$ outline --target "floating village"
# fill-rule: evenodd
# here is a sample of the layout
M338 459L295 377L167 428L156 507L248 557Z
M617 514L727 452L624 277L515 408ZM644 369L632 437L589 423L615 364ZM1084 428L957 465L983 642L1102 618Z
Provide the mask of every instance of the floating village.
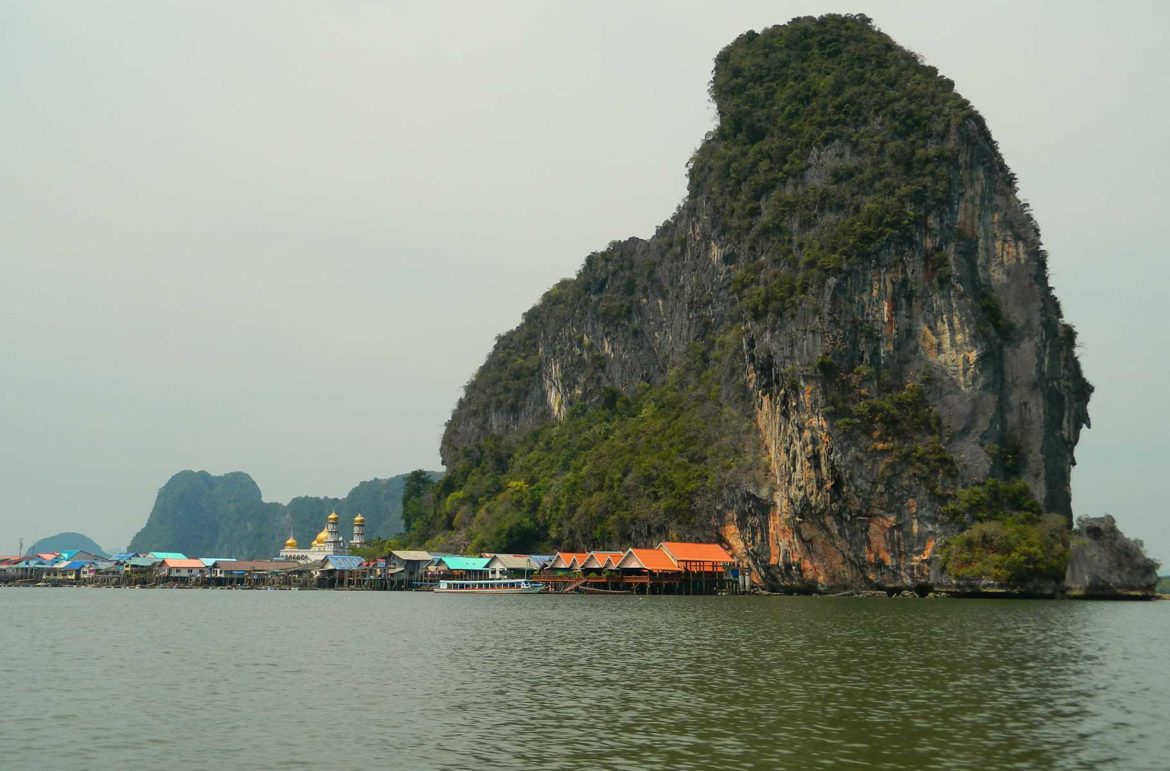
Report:
M719 543L662 542L651 548L565 552L543 555L489 553L464 555L397 549L370 560L349 554L349 548L365 546L364 519L359 513L353 520L353 536L347 545L340 532L338 514L330 513L323 528L306 549L291 536L273 559L244 560L227 557L194 557L178 552L119 553L107 557L82 551L0 556L0 586L71 586L129 588L314 589L455 592L464 593L744 594L752 590L750 570L736 561Z

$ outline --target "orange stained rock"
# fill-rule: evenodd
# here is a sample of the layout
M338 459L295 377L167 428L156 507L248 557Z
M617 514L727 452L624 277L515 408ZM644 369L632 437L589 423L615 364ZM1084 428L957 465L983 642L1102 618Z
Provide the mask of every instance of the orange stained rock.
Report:
M924 547L921 557L922 560L930 559L936 546L936 539L932 538L928 538Z
M721 532L724 542L728 543L732 551L742 555L745 551L745 547L742 536L734 520L734 516L733 512L729 511L725 513L724 522Z
M884 564L891 565L891 557L886 536L888 532L893 526L893 521L887 517L875 517L870 518L867 545L867 559L871 564L880 560Z

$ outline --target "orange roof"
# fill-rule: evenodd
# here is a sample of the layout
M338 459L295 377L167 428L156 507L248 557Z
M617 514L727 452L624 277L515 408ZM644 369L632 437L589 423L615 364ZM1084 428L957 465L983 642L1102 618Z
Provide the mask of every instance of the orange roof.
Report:
M621 552L597 551L589 552L588 558L581 563L591 560L596 562L598 566L603 568L612 556L615 562L620 559L623 553Z
M588 553L566 552L556 552L554 559L548 566L555 569L561 569L561 563L566 568L574 568L579 567L588 558Z
M672 556L676 561L683 562L732 563L735 561L722 546L714 543L670 542L661 542L658 547Z
M205 567L201 559L165 559L162 564L164 567L173 568L201 568Z
M644 568L650 571L663 572L676 572L680 570L671 557L660 549L640 549L630 548L622 558L622 563L626 563L633 557ZM623 567L637 567L636 565L624 564Z
M579 567L588 557L588 552L565 552L560 554L562 554L566 562L571 567L575 566Z

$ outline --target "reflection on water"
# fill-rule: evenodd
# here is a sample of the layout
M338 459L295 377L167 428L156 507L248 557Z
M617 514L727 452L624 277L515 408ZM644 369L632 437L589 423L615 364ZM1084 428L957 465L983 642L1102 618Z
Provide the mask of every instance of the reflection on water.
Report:
M498 768L803 768L828 767L1047 768L1165 768L1170 766L1170 739L1161 725L1170 696L1170 672L1157 656L1170 630L1170 604L751 597L438 596L429 594L379 593L0 589L0 683L6 704L0 735L5 767L44 767L31 756L51 751L55 764L155 768L162 757L258 768L337 767L462 768L487 762Z

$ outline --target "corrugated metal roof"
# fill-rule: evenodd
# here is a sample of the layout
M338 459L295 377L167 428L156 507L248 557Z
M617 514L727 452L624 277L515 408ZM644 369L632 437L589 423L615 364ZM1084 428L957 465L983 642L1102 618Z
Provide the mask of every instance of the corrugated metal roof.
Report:
M492 567L501 567L508 570L529 570L534 568L529 559L528 555L502 554L494 554L488 560L488 565Z
M284 571L300 567L300 563L287 560L221 560L214 567L221 570L236 573Z
M111 556L111 560L122 562L126 561L136 556L136 553L128 552L123 552L121 553L117 553Z
M328 569L331 567L338 570L354 570L360 568L362 564L362 558L358 556L342 555L330 555L325 558L325 564L322 569Z
M552 562L554 555L529 555L529 558L536 568L540 569Z
M202 563L207 567L211 566L217 562L232 562L236 561L235 558L199 558Z
M468 570L472 571L485 570L490 558L465 557L461 556L443 556L439 561L444 564L451 570Z
M416 550L395 550L390 553L404 561L419 561L428 562L432 560L434 555L426 551Z
M28 567L51 567L53 562L37 557L31 557L17 564L17 567L27 568Z
M133 557L125 561L128 566L135 567L150 567L161 561L159 560L148 556L146 557Z
M159 551L157 552L150 552L148 556L161 560L170 559L187 559L185 554L177 552L163 552Z

